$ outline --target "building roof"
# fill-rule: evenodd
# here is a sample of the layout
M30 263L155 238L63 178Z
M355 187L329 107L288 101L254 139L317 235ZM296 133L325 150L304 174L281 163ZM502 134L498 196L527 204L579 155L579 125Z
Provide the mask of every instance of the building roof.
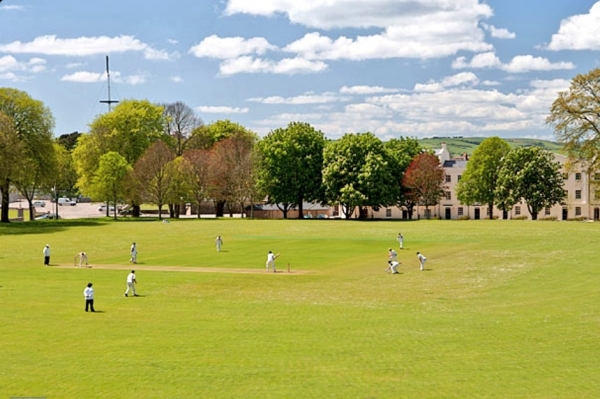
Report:
M448 160L443 163L443 167L446 168L466 168L468 161L464 160Z

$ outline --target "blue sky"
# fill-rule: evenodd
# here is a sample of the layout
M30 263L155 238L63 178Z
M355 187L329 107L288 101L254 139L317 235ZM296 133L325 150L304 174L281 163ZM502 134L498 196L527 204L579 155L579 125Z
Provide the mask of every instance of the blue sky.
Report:
M600 56L600 1L588 0L180 0L170 2L151 0L105 0L101 2L74 0L0 0L0 87L14 87L47 104L56 119L55 136L76 131L87 132L89 122L108 108L98 101L107 99L105 56L110 56L112 99L146 99L158 103L181 101L195 109L205 123L228 118L262 135L293 121L308 122L333 139L349 132L372 132L385 141L393 137L474 136L528 137L554 140L553 131L543 123L557 92L568 89L571 78L598 67Z

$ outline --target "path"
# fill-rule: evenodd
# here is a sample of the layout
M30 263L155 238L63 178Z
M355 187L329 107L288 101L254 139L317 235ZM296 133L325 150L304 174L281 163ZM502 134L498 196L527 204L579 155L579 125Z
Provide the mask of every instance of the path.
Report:
M107 269L124 270L131 270L133 267L139 271L166 271L189 272L225 273L248 274L274 274L264 270L254 269L230 268L200 267L163 266L147 266L138 264L134 265L118 265L101 264L97 265L84 266L81 268ZM281 270L276 273L278 275L303 275L311 273L310 271L300 270L293 270L289 273L285 270ZM64 264L54 265L50 267L67 268L80 268L76 266Z

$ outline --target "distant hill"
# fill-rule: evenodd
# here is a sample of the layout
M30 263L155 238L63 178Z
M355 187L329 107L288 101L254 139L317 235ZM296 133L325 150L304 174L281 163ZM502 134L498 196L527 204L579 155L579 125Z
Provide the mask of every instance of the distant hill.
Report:
M466 153L471 155L475 149L486 137L434 137L436 138L418 139L419 143L423 148L430 149L437 149L441 148L441 143L445 142L452 157ZM558 143L550 141L534 139L508 138L502 138L512 147L540 147L552 152L558 153L562 153L562 145Z

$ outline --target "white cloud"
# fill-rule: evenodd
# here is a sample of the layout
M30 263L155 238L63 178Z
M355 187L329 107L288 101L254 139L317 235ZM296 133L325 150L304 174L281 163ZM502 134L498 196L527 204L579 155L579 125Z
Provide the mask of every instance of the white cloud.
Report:
M71 74L62 76L61 81L77 82L82 83L92 83L99 82L106 79L106 73L99 73L84 71L78 71ZM115 74L115 72L112 73Z
M179 42L178 40L174 39L167 39L168 43L173 44L178 44Z
M480 4L478 0L455 0L451 1L443 0L334 0L263 0L259 1L237 0L228 0L225 15L244 14L266 16L273 16L277 14L285 14L291 22L309 27L321 29L386 27L394 25L402 25L406 22L419 20L434 16L440 20L453 21L468 20L474 16L485 17L491 17L492 11L488 5Z
M347 100L347 97L341 97L335 94L329 93L322 94L306 94L293 97L286 97L274 96L262 98L251 98L247 100L264 104L277 104L296 105L319 104L333 103Z
M380 28L380 32L365 36L331 38L321 33L313 32L287 45L283 50L297 54L304 59L334 60L345 59L353 60L380 59L400 57L425 59L442 57L455 54L459 51L481 52L491 50L492 46L485 42L485 36L479 25L480 20L492 17L492 9L486 4L480 4L479 0L390 0L330 0L326 1L314 0L295 1L291 0L268 0L251 2L246 0L228 0L225 15L242 14L269 16L285 14L291 22L318 29L348 28Z
M395 93L399 91L398 89L394 89L377 86L372 86L359 85L355 86L347 87L349 86L344 86L340 89L340 93L345 94L366 95L370 94L389 93Z
M3 79L14 80L21 80L25 77L19 74L34 74L42 72L46 70L46 60L35 57L28 60L30 61L19 61L13 56L8 55L6 56L0 57L0 74L3 74Z
M176 83L180 83L184 81L182 77L178 76L173 76L171 77L171 81L172 81Z
M20 5L3 5L5 6L0 6L0 10L9 11L25 11L25 7Z
M298 58L292 59L287 58L277 61L266 60L249 56L243 56L236 58L223 61L220 65L220 75L230 75L242 73L265 73L286 74L291 75L301 73L312 73L321 72L328 67L324 62L303 60Z
M60 80L64 81L80 83L94 83L108 80L106 72L101 72L78 71L71 74L62 76ZM147 75L143 73L139 74L124 76L118 71L111 71L111 80L115 82L131 85L145 84Z
M70 39L63 39L59 38L55 35L37 36L33 41L27 42L16 41L6 44L0 44L0 52L17 54L24 53L32 53L48 55L69 56L87 56L101 54L121 53L125 52L134 51L144 52L146 59L167 59L168 57L164 51L154 49L150 46L131 36L123 35L116 37L99 36L97 37L82 37Z
M228 114L241 114L250 112L248 108L233 107L221 106L197 106L196 110L203 113L207 113Z
M507 63L500 68L509 73L521 73L531 71L539 71L562 70L574 69L576 66L571 62L563 62L551 63L548 59L540 57L534 57L530 55L524 55L520 56L515 56L508 65Z
M571 62L559 62L553 63L546 58L527 55L516 56L507 64L502 63L498 57L494 53L486 52L486 53L475 54L469 63L465 57L459 57L453 61L452 68L457 69L462 69L471 68L475 69L486 68L493 68L502 70L509 73L522 73L532 71L568 70L577 67Z
M600 2L596 2L590 9L588 14L575 15L561 21L560 27L558 33L552 35L551 41L547 48L554 51L565 50L600 50Z
M414 88L415 92L435 92L443 90L448 87L452 87L466 85L472 86L478 84L479 80L475 74L470 72L465 72L446 77L439 82L431 81L426 84L416 84Z
M235 59L245 55L250 55L255 54L262 55L269 51L276 51L277 47L272 45L265 39L261 37L257 37L246 39L239 37L232 37L222 38L215 35L210 35L196 45L190 48L189 53L199 58L231 59Z
M65 68L69 69L78 68L83 66L87 64L79 62L75 62L73 63L69 63L65 65Z
M495 26L484 23L482 25L486 31L490 32L491 36L495 38L504 39L514 39L517 35L513 32L511 32L506 29L502 28L496 28Z

